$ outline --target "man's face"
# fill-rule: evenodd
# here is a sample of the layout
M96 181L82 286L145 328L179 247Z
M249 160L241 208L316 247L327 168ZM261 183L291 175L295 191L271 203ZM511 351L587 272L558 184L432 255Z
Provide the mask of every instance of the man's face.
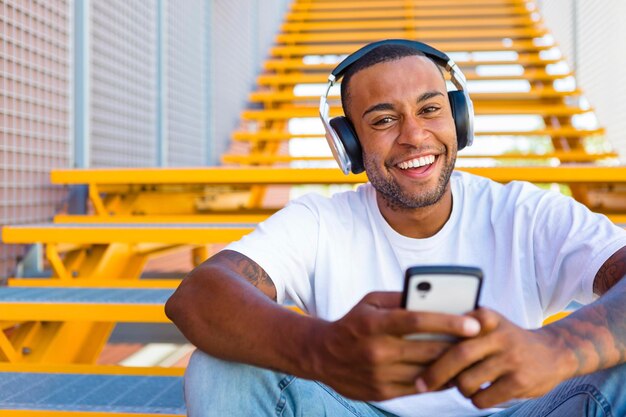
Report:
M349 113L363 149L364 164L369 179L374 187L391 206L399 208L416 208L429 206L438 202L444 194L455 163L457 151L456 133L444 80L436 65L425 57L411 56L374 65L357 73L352 77L349 87L351 98Z

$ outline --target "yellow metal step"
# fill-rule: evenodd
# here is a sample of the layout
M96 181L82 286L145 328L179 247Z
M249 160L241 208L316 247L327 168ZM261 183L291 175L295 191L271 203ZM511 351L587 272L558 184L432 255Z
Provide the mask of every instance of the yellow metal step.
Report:
M485 75L479 74L472 70L463 72L467 80L496 81L526 80L532 83L539 81L551 81L572 76L572 73L550 73L543 69L526 69L522 74L508 75L510 74L494 75ZM291 86L305 84L324 84L328 82L328 74L324 73L315 74L303 73L292 73L288 74L265 74L257 76L257 85L262 86L270 86L274 87L283 86Z
M429 39L420 39L438 49L448 53L455 52L473 52L496 51L535 52L549 49L554 46L551 44L538 44L531 40L507 40L507 39L488 41L474 41L468 40L448 41L430 42ZM359 42L355 43L343 43L314 45L292 46L274 46L270 51L270 55L274 57L301 57L311 55L346 55L352 53L366 44L365 42Z
M236 213L209 214L187 215L114 215L109 216L95 215L70 215L62 214L54 216L54 222L61 224L88 224L92 223L119 224L127 223L150 224L191 223L259 223L267 219L268 213L262 214ZM162 280L154 280L158 282Z
M588 136L601 135L605 133L605 129L601 128L597 129L582 130L571 127L563 127L559 128L553 128L525 131L514 130L506 131L502 130L494 131L476 131L475 136L524 136L528 137L539 136L564 137L584 137ZM258 142L273 141L285 141L294 138L308 138L315 139L324 138L323 134L307 134L293 133L281 131L261 131L251 132L238 130L232 133L232 139L236 141Z
M562 162L592 162L604 159L619 157L616 153L610 152L593 154L582 151L562 151L542 154L517 153L499 154L465 154L461 153L457 156L462 160L466 158L481 159L514 160L534 160L557 159ZM225 163L246 165L288 163L299 161L330 161L334 158L331 156L300 156L267 154L223 154L221 160Z
M401 27L407 29L413 29L420 28L422 29L457 28L463 29L468 28L504 28L527 27L536 27L537 23L530 16L524 15L519 15L512 17L507 16L499 17L494 17L487 20L474 18L460 17L450 17L438 19L431 18L427 19L420 19L408 18L401 21L397 19L384 19L353 21L300 22L286 22L281 25L281 33L302 33L336 31L351 31L374 30L397 29Z
M286 14L285 20L290 22L305 21L348 21L361 20L419 18L432 18L473 17L486 19L494 17L508 17L527 16L531 13L526 7L522 6L497 5L475 6L471 5L455 7L449 7L445 4L438 6L436 2L432 2L433 7L420 7L416 5L412 7L398 7L378 9L362 9L358 6L347 10L296 11L292 11Z
M140 224L66 224L16 225L2 226L2 242L16 244L31 243L55 243L88 244L131 243L144 244L149 243L172 244L186 244L190 245L214 243L227 243L237 240L254 229L255 224L162 224L158 225Z
M356 7L363 9L377 9L410 7L410 6L423 8L460 7L493 7L516 6L523 6L526 2L522 0L439 0L435 2L424 0L383 0L371 1L318 1L314 2L308 1L296 1L292 3L290 9L294 11L325 10L341 10L352 9Z
M567 116L584 113L592 111L592 109L585 109L563 105L546 105L529 103L519 104L515 106L503 106L500 104L490 105L477 102L474 109L476 115L506 115L519 114L524 115ZM294 118L315 118L319 117L319 109L315 106L303 107L305 106L293 107L289 107L285 106L280 109L246 110L241 113L242 120L269 121L279 121L288 120ZM330 108L329 113L330 117L343 116L343 111L338 105Z
M539 101L544 101L554 99L562 99L566 97L580 96L580 90L566 91L559 91L552 88L534 88L527 92L516 92L504 93L500 92L486 93L472 93L471 96L475 106L483 105L514 106L517 104L529 104L522 102ZM273 103L294 102L298 103L307 102L313 105L319 105L320 95L297 95L292 91L279 91L264 90L253 92L249 95L250 102ZM328 96L328 101L333 104L339 105L339 95L332 94Z
M538 53L521 53L516 55L518 59L496 59L492 58L488 59L471 54L464 56L455 57L455 62L463 69L469 68L478 65L521 65L525 67L541 67L563 61L561 58L540 58ZM304 72L310 72L314 71L329 74L332 69L339 63L340 59L336 58L330 62L315 62L309 61L305 62L304 58L296 58L292 59L288 58L280 59L273 58L265 61L264 68L267 71L289 71L296 70Z
M169 323L163 308L165 302L173 292L173 288L110 288L45 286L41 287L28 286L0 287L0 305L2 309L2 320L20 322L36 321L57 322L99 322L104 323L127 322L152 323Z
M459 39L459 32L462 31L464 38L477 40L482 39L490 40L507 38L512 39L529 39L542 37L547 34L546 30L538 27L522 28L489 28L469 29L457 28L425 29L417 26L410 30L410 37L416 39L429 39L430 41ZM296 33L278 34L275 38L275 44L311 44L345 42L369 42L387 39L403 38L407 36L407 27L394 29L347 32L343 30L335 32L307 33Z
M182 279L126 279L115 277L117 279L91 279L87 277L82 279L65 280L45 278L9 278L6 286L13 287L62 288L129 288L146 289L155 288L176 289L180 284ZM102 216L84 216L93 220L92 222L98 222ZM76 219L83 216L71 216Z
M186 414L183 396L182 379L184 368L136 368L116 366L76 365L49 365L18 363L6 364L0 363L0 386L4 381L2 398L0 400L0 417L59 417L63 416L82 417L102 417L109 416L126 417L157 416L181 416Z

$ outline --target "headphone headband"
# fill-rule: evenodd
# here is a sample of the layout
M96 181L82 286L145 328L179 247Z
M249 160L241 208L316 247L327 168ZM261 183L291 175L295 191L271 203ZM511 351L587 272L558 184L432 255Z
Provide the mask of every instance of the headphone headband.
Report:
M446 69L450 74L452 82L459 91L448 92L449 98L457 132L457 137L460 149L473 143L473 121L474 115L473 104L468 94L465 77L454 61L444 53L428 45L421 42L403 39L388 39L368 44L351 54L338 64L328 77L328 84L325 94L320 97L319 115L325 130L325 134L333 155L338 163L341 170L347 175L350 171L357 173L363 171L360 150L360 145L350 121L344 117L339 117L331 120L329 116L330 109L328 98L331 89L337 80L343 77L348 68L371 51L383 45L397 45L411 48L422 53L436 64Z
M449 70L456 65L446 54L422 42L403 39L388 39L368 44L348 56L333 70L331 74L333 78L332 83L343 76L348 67L360 59L369 52L383 45L397 45L409 47L423 53L434 61L439 65ZM331 77L329 75L329 82Z

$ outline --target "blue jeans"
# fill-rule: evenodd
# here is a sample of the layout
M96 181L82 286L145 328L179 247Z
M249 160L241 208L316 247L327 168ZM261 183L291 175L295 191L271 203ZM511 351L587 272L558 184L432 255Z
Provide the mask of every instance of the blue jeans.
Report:
M347 399L322 383L300 379L289 375L243 364L224 361L209 356L197 350L191 358L185 377L185 394L188 416L192 417L229 416L245 417L278 416L393 417L393 415L364 402ZM626 364L606 370L566 381L541 398L526 401L491 415L494 417L626 417Z

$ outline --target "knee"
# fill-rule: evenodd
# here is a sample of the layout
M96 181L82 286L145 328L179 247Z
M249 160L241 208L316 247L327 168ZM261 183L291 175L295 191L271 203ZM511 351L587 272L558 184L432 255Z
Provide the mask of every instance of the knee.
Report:
M244 381L252 381L258 378L266 372L271 372L260 368L240 363L222 360L211 356L197 349L191 357L185 373L185 389L191 389L212 390L223 386L236 385Z
M231 407L235 404L240 403L241 398L264 398L269 391L274 391L278 388L280 381L285 375L245 364L220 360L197 350L193 354L187 367L184 380L184 394L189 416L226 415L218 411L226 412L226 407ZM207 414L207 410L211 410L217 414Z

